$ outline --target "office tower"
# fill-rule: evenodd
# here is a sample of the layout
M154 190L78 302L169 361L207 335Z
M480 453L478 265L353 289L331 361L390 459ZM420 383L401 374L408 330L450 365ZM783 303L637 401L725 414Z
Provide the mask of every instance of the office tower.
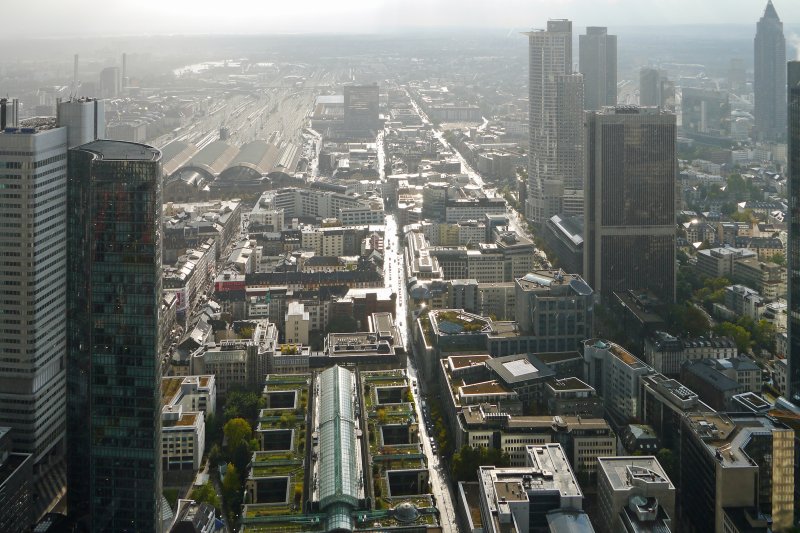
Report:
M107 67L102 70L100 74L100 94L101 98L114 98L120 95L120 72L118 67Z
M72 115L66 112L60 121L39 118L21 122L22 128L17 128L17 102L0 101L0 155L4 161L0 174L0 195L3 201L0 248L6 270L0 271L0 313L3 325L0 341L0 421L11 428L14 451L33 455L34 490L37 496L36 507L44 508L63 491L63 466L65 419L65 382L66 329L64 322L66 290L66 195L67 180L66 167L68 140L76 128ZM93 131L75 137L83 142L94 140ZM102 103L98 109L86 102L89 112L102 112ZM72 108L73 102L59 103L59 109Z
M585 35L579 36L579 69L584 78L585 84L585 101L584 108L588 110L598 110L605 106L614 106L617 102L617 35L607 35L607 27L587 27Z
M582 111L583 89L578 90L575 85L582 84L582 75L572 76L572 26L570 20L550 20L546 30L537 30L525 33L529 38L529 146L526 215L533 222L542 224L548 219L561 211L564 189L583 182L580 175L571 174L575 169L576 144L583 141L570 135L575 132L574 118ZM564 117L568 117L563 123L559 120Z
M731 135L731 109L728 92L693 88L683 88L682 93L682 130L689 135L696 135L727 138Z
M654 456L618 456L614 457L598 457L598 500L602 519L598 521L602 531L610 532L625 531L669 531L675 519L675 506L676 490L662 466Z
M359 137L366 137L376 135L378 130L379 108L379 89L376 83L372 85L344 85L344 126L347 134Z
M127 71L127 57L126 53L122 53L122 60L121 89L126 89L129 83Z
M754 45L754 107L755 129L760 136L767 139L782 139L786 133L786 47L782 24L771 0L768 0L763 16L758 22Z
M586 162L584 255L584 278L604 302L610 302L614 292L632 290L649 292L666 302L673 302L675 297L675 214L674 207L676 151L676 115L654 108L618 107L587 113L586 138L587 155Z
M68 513L88 525L89 531L161 531L161 474L159 318L161 293L161 153L146 145L116 141L96 141L68 150L68 227L67 312L67 445Z
M679 530L688 532L769 531L767 524L771 520L772 531L783 531L791 527L794 521L795 443L794 431L769 415L737 413L726 414L707 412L703 413L690 413L683 417L679 449L681 526Z
M77 92L78 87L79 59L79 55L75 53L74 58L74 66L72 86L72 92L74 96Z
M666 73L657 69L649 68L644 67L640 71L640 91L639 102L642 107L657 106L670 110L674 110L675 106L675 91L674 84L666 78Z
M99 139L105 138L105 118L103 102L95 99L83 98L78 98L57 103L57 124L67 127L67 148L72 148Z
M562 176L565 190L583 190L583 162L584 158L583 119L584 81L580 74L558 76L557 81L557 140L558 146L557 164ZM577 213L570 213L570 215L577 215L582 214L582 209ZM562 199L562 210L564 205Z
M789 61L788 66L788 157L788 193L790 210L789 215L789 233L787 258L788 268L788 331L789 347L787 359L788 363L787 396L800 406L800 61Z
M745 87L747 79L746 78L746 72L744 60L740 58L731 58L728 77L728 86L731 91L740 91Z

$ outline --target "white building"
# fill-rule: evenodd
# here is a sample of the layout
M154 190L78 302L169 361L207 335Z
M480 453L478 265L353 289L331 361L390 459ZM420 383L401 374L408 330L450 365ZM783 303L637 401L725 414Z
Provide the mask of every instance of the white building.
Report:
M287 344L296 344L309 345L310 318L309 314L305 309L302 303L293 301L289 303L286 315L285 338Z

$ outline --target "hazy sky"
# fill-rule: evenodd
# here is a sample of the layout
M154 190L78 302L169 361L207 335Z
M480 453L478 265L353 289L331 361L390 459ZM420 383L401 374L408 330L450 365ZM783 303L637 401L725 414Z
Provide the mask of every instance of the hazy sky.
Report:
M542 27L548 18L571 18L576 26L597 25L610 26L680 24L754 24L763 12L767 0L370 0L77 0L1 0L7 23L3 25L5 37L26 36L62 36L110 34L287 33L327 32L344 33L368 33L419 27L496 27L514 29ZM800 0L773 0L782 21L790 23L800 22Z

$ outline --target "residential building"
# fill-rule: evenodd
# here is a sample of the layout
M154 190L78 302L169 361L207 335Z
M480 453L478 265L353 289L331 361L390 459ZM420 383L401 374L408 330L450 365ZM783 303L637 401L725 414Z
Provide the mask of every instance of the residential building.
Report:
M598 110L605 106L615 106L617 102L617 35L608 35L606 27L586 27L586 35L579 35L579 68L584 79L585 87L584 91L585 99L584 110Z
M733 410L734 404L733 397L744 392L760 392L762 383L761 370L749 357L741 356L736 358L726 359L706 359L685 362L681 369L681 382L696 392L702 400L713 408L720 411Z
M309 313L304 308L303 304L299 302L289 302L288 309L286 314L285 329L285 342L289 344L297 344L308 345L309 341L310 323Z
M692 413L683 418L680 442L680 485L681 530L691 533L708 532L747 531L747 524L767 526L766 517L770 517L772 530L788 529L794 525L795 443L794 431L768 415L750 414Z
M663 331L656 331L654 335L646 337L643 355L643 361L652 367L655 371L676 377L680 373L682 364L687 361L693 360L715 358L727 358L736 357L738 352L735 342L727 337L718 337L680 338Z
M676 115L654 108L618 107L588 114L586 132L587 164L585 194L586 203L584 241L584 278L603 301L610 301L612 293L630 289L650 291L667 303L675 300L675 209Z
M69 150L67 200L70 206L67 218L68 297L67 302L67 441L68 507L70 515L86 523L91 531L128 530L161 531L161 339L159 315L162 296L161 250L162 242L161 153L149 146L119 141L94 141Z
M768 0L764 13L758 22L754 43L754 104L755 127L760 136L765 139L782 139L786 133L786 89L787 85L786 56L786 46L783 30L783 25L773 5L772 0Z
M529 146L526 212L527 218L540 224L561 211L561 198L568 183L575 183L581 176L568 175L565 168L575 164L575 159L568 157L577 153L582 144L579 134L579 125L568 120L560 123L561 118L574 117L583 109L582 101L583 97L582 77L572 77L572 23L568 20L548 20L547 30L538 30L527 33L529 40ZM569 133L578 133L578 139ZM564 132L559 131L561 127L566 128Z
M602 527L602 531L610 533L621 531L633 532L646 531L672 531L675 516L676 489L655 456L619 456L598 458L598 501Z

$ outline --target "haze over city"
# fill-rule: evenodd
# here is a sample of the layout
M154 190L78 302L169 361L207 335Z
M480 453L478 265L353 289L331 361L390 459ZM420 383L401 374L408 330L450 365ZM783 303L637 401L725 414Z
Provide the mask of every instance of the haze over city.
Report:
M603 533L632 532L797 533L800 529L800 5L796 0L445 0L302 2L152 0L12 1L5 2L0 52L0 533Z

